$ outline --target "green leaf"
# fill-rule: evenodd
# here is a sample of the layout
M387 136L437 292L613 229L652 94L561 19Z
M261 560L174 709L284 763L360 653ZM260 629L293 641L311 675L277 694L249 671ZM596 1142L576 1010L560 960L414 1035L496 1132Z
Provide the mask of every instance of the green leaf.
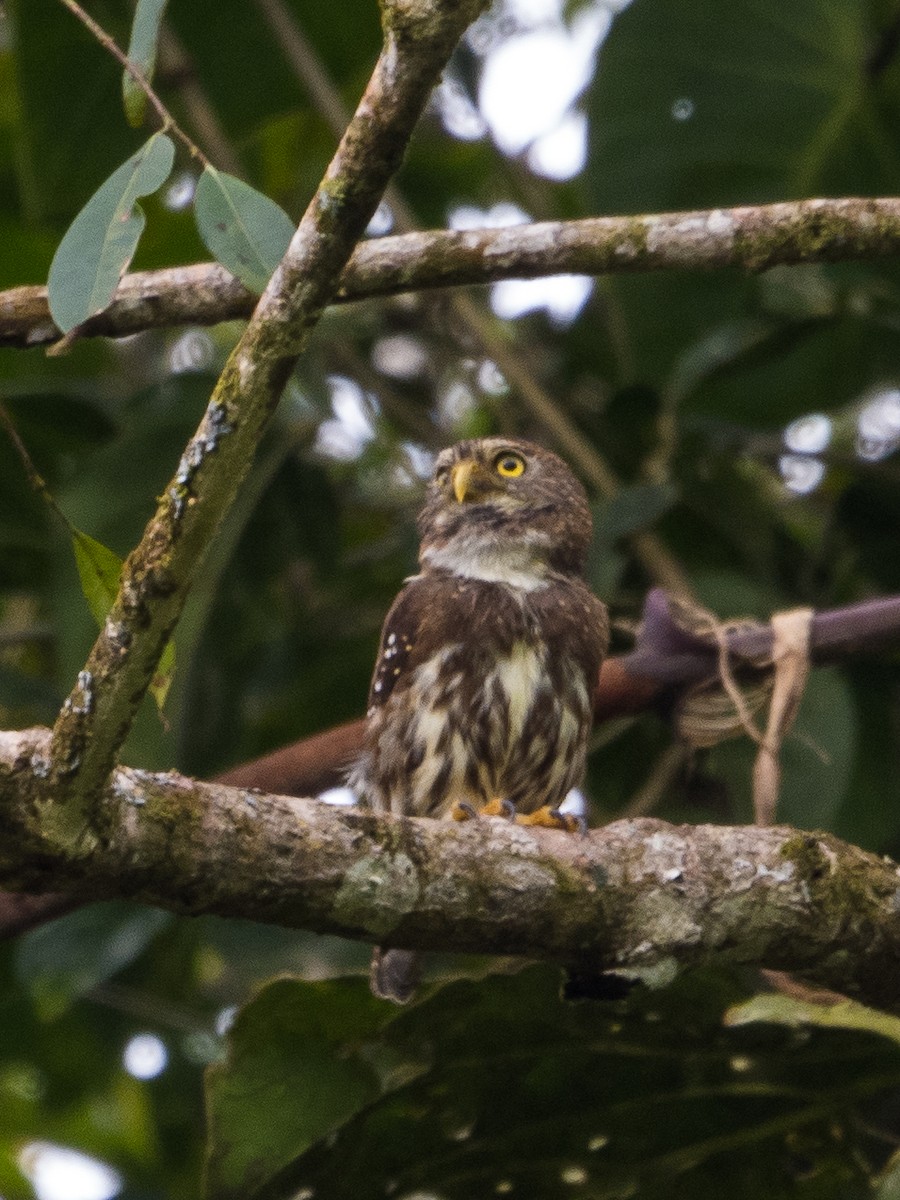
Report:
M678 489L671 483L655 484L649 483L623 487L612 500L599 502L593 505L594 534L588 557L587 577L593 590L603 598L612 598L627 563L627 558L616 546L621 539L652 525L678 501Z
M172 683L175 669L175 642L170 639L166 644L148 689L156 704L159 711L162 712Z
M362 978L327 985L279 981L245 1010L228 1065L209 1072L213 1164L208 1195L220 1200L316 1195L338 1200L425 1195L455 1200L502 1195L556 1198L637 1196L650 1200L682 1195L708 1200L722 1195L722 1178L741 1179L740 1195L786 1200L799 1194L834 1200L865 1196L865 1176L853 1158L860 1139L848 1110L854 1098L886 1091L900 1079L900 1050L838 1031L822 1032L830 1043L812 1047L778 1030L762 1036L721 1027L721 1014L739 995L734 978L722 972L694 973L661 992L634 991L627 1003L561 1000L559 971L545 966L479 981L452 983L387 1018L381 1027ZM799 1192L785 1142L804 1159L804 1178L816 1179L816 1192ZM838 1041L841 1071L836 1079L830 1038ZM232 1102L223 1121L223 1100Z
M139 151L118 168L93 195L64 235L51 264L48 286L51 314L58 327L66 333L106 307L114 295L119 280L131 261L145 222L144 214L137 202L138 197L151 194L163 184L170 174L174 158L174 145L169 137L160 133L152 136Z
M587 180L596 212L634 212L753 203L819 194L891 194L900 183L900 158L892 131L897 112L893 83L864 68L873 39L871 7L860 0L734 0L724 18L718 0L640 0L618 15L602 48L588 108L592 141Z
M877 1179L873 1194L874 1200L900 1200L900 1152L896 1152L892 1157L887 1166Z
M117 595L123 563L119 556L99 541L72 527L73 547L83 592L98 626L102 625ZM171 684L175 668L175 643L171 639L166 645L149 688L159 711L163 709Z
M759 1022L795 1027L812 1025L823 1028L849 1030L874 1034L900 1045L900 1017L871 1008L849 998L832 1004L807 1002L782 993L762 993L729 1009L724 1016L725 1026L734 1027Z
M54 1019L64 1012L76 998L85 994L134 962L156 936L174 920L172 915L161 910L135 906L122 900L84 907L30 932L21 939L15 950L15 972L30 992L43 1019Z
M152 81L157 53L160 25L168 0L137 0L127 55L132 64L138 68L148 83ZM126 116L132 126L139 127L145 119L147 100L145 92L136 82L127 69L123 74L123 98Z
M12 84L2 97L0 121L15 141L15 193L4 192L4 206L45 232L54 223L64 229L113 164L127 158L133 147L133 135L126 123L109 118L121 99L121 70L116 62L62 4L14 0L2 6L9 25L10 46L1 57ZM7 271L19 261L16 244L7 241L4 232L2 260ZM35 271L10 282L30 282L46 276L56 239L39 274ZM110 10L92 11L101 21Z
M83 593L98 627L102 625L116 597L123 564L122 559L110 549L89 535L73 528L72 533L74 551Z
M672 483L643 483L622 488L613 499L596 506L594 515L598 533L607 543L611 543L652 525L674 505L678 498L678 488Z
M260 294L286 251L294 232L294 223L276 203L241 180L207 165L197 185L194 203L199 232L210 253L250 290Z
M370 1043L395 1014L374 998L361 980L341 980L309 983L284 978L267 986L242 1010L230 1032L227 1061L207 1072L207 1111L209 1115L209 1158L207 1168L207 1194L217 1200L245 1197L311 1145L334 1130L391 1086L410 1079L410 1071L397 1072L395 1064L372 1053ZM409 1068L414 1073L423 1068L416 1063Z

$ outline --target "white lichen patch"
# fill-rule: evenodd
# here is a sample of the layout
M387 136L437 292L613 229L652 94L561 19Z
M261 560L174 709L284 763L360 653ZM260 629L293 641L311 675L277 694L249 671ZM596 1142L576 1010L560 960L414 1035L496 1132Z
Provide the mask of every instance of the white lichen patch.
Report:
M721 252L721 242L723 238L734 233L734 220L730 215L720 209L707 214L687 215L677 220L658 220L650 222L647 228L646 247L649 254L664 253L668 261L696 263L697 255L702 256L704 251Z
M488 240L483 249L484 258L495 259L519 254L523 247L524 234L521 227L511 226L493 231L493 237ZM547 223L533 226L528 230L526 243L528 252L534 254L542 254L554 250L556 235L554 226Z
M248 389L252 383L255 371L255 363L252 355L245 352L240 352L236 359L236 367L240 384L242 389Z
M118 646L123 650L130 640L130 635L128 630L123 623L108 616L104 624L104 636L106 640Z
M111 779L110 786L113 796L117 800L135 807L143 807L146 803L146 795L136 772L126 768L121 768L114 773Z
M774 883L785 883L791 880L797 872L794 864L788 860L784 860L779 866L774 869L768 867L763 863L757 863L755 869L755 877L771 879Z
M685 861L687 846L682 836L658 830L644 840L645 852L641 866L644 871L664 883L671 883L689 873Z
M680 248L685 255L689 255L694 245L702 241L707 234L706 219L702 216L686 216L673 222L668 220L656 220L648 222L646 241L647 252L654 254L663 251L671 251Z
M411 859L402 851L380 851L363 857L348 870L333 904L334 915L340 922L365 929L377 936L384 936L393 930L404 914L416 906L421 893L417 869Z
M657 954L661 956L667 946L678 948L688 945L696 945L701 941L703 930L694 919L690 911L671 888L653 888L637 898L634 909L633 920L635 928L645 931Z
M706 226L709 233L716 236L729 235L734 234L735 224L734 217L729 213L720 209L714 209L708 216L706 222Z

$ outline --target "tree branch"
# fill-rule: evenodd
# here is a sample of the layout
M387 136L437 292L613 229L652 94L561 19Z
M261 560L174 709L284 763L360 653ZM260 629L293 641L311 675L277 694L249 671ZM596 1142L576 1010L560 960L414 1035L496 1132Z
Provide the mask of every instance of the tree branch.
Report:
M635 646L629 653L611 657L602 664L594 699L594 721L598 724L674 702L691 687L717 677L719 646L690 632L674 619L667 595L656 588L648 596ZM312 795L341 783L349 765L361 751L364 725L362 718L287 745L257 759L228 769L218 777L221 782L237 787L255 787L287 795ZM814 614L810 632L810 654L813 665L829 665L900 642L900 596L875 599ZM758 673L760 663L770 659L774 639L770 623L749 623L725 634L733 669L738 676L748 671Z
M63 845L89 847L91 837L103 836L108 814L96 801L181 609L203 553L221 519L232 502L290 372L333 293L341 273L397 166L428 96L461 33L486 0L383 0L384 46L367 89L324 178L216 386L199 429L189 443L139 546L126 561L117 599L55 726L43 813L48 830Z
M128 897L183 913L240 917L411 948L513 955L558 960L586 972L615 970L630 976L664 978L683 968L714 961L789 970L882 1007L900 1009L900 868L825 834L802 835L788 828L674 826L655 820L620 821L583 838L489 819L465 825L426 819L403 820L199 783L178 776L117 769L105 791L109 835L84 853L47 842L35 811L44 787L38 769L49 751L48 730L0 734L2 818L6 834L0 847L0 884L32 890L65 886L78 898Z
M776 265L883 258L900 252L900 198L838 198L678 213L592 218L484 230L419 232L372 240L358 245L344 272L333 302L339 303L420 290L568 273L597 275L667 270L707 270L734 267L757 272ZM125 275L110 308L84 325L81 336L123 336L144 330L187 323L207 324L250 315L257 300L220 266L208 263ZM0 293L0 346L24 347L50 343L61 336L51 321L44 287L20 287Z

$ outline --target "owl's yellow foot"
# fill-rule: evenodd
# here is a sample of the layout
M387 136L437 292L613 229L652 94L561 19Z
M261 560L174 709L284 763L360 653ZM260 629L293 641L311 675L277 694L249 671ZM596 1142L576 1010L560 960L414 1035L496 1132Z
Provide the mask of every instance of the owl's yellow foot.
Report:
M464 800L456 801L449 812L453 820L463 821L485 817L498 816L510 820L514 819L516 814L514 805L508 799L494 798L480 808L476 808L471 802Z
M518 815L515 817L517 823L525 825L538 826L564 830L571 833L578 833L585 835L587 831L587 825L585 820L582 816L561 812L559 809L546 805L531 813Z

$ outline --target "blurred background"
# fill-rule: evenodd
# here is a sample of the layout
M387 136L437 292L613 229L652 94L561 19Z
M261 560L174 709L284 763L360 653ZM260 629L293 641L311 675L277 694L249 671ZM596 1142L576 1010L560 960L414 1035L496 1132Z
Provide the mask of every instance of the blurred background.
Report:
M900 269L888 260L775 269L757 276L728 272L587 278L568 276L359 303L329 310L289 385L251 473L201 569L176 638L177 668L163 720L148 701L126 748L125 762L204 776L362 713L382 616L416 556L415 515L436 450L461 438L509 430L551 445L576 465L593 499L596 526L589 581L613 612L615 649L628 649L648 587L680 577L721 618L762 617L796 604L827 608L900 591ZM540 220L900 191L900 18L889 0L737 0L725 15L716 0L498 0L467 33L428 109L395 185L367 232L376 238L405 227L474 229ZM0 1196L58 1200L195 1196L202 1141L201 1069L218 1060L233 1013L262 978L286 970L313 980L365 969L366 948L247 923L194 920L115 902L77 911L0 950ZM168 107L218 167L247 179L299 218L330 158L343 117L362 91L381 42L375 0L170 0L155 82ZM0 351L0 399L60 506L77 527L124 556L138 539L241 329L236 323L80 343L62 359L37 351ZM43 282L60 235L94 190L143 138L124 122L119 67L56 0L8 0L0 6L0 287ZM783 759L783 820L829 830L873 850L900 853L897 656L888 654L814 673ZM52 723L95 635L65 527L31 488L12 442L0 432L0 728ZM693 755L676 745L664 719L649 713L598 729L584 793L591 824L638 811L684 821L749 821L753 746L742 738ZM155 268L208 259L189 212L197 173L185 156L162 194L145 202L149 222L133 266ZM94 0L89 11L125 46L132 8L123 0Z

